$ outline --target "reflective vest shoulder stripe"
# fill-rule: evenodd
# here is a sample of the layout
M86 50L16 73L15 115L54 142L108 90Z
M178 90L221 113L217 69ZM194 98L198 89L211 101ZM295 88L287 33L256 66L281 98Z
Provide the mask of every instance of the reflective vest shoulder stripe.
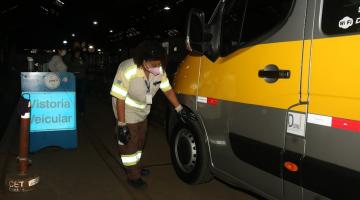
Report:
M168 79L165 80L167 81L165 81L160 84L160 88L163 90L167 90L171 89L171 86Z
M112 85L111 93L112 91L116 96L119 95L124 98L126 97L127 93L127 91L121 87L118 86L114 84L115 85Z
M136 75L137 71L137 66L135 65L131 66L125 71L125 75L124 73L126 79L129 80L135 75Z

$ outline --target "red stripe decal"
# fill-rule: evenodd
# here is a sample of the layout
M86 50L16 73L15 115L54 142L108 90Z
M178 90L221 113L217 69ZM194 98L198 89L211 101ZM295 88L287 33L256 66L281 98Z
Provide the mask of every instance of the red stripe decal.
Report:
M218 100L216 99L211 98L207 98L207 104L212 105L217 105L218 104Z
M333 117L332 120L332 127L335 128L347 130L351 131L360 132L360 121L349 120L345 119L337 118Z

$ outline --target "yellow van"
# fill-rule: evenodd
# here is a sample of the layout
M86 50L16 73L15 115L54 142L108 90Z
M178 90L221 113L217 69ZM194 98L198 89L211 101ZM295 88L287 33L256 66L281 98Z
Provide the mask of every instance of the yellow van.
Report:
M186 124L181 123L177 118L175 113L170 113L167 127L171 148L172 161L177 174L184 181L190 184L203 183L217 177L235 186L248 189L268 199L287 199L291 200L314 199L360 199L360 108L360 0L221 0L207 23L203 11L192 9L188 16L186 42L190 53L179 66L173 84L181 103L193 111L199 120Z

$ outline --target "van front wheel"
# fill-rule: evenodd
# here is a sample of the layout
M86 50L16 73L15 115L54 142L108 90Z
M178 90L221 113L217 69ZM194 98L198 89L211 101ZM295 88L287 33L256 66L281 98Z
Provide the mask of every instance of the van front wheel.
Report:
M175 128L173 133L170 138L171 154L172 162L176 173L180 179L189 184L199 184L208 182L213 179L210 170L210 162L209 155L205 139L198 125L194 124L189 125L179 124L177 128Z

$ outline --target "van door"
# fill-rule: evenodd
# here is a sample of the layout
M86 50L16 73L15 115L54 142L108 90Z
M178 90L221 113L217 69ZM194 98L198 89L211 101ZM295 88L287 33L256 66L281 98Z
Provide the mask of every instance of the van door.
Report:
M283 184L281 174L281 154L284 147L285 127L288 108L299 102L302 62L306 1L280 0L239 0L237 1L228 1L223 14L221 38L221 58L213 62L203 56L201 63L198 108L203 117L208 134L213 164L218 171L241 181L246 185L256 190L260 190L276 198L283 198Z
M309 109L306 138L306 156L303 163L304 173L303 181L304 189L304 199L325 199L324 197L332 199L359 199L358 190L360 183L360 161L359 157L360 147L360 68L359 52L360 48L360 0L324 0L316 2L316 16L313 34L310 85Z

